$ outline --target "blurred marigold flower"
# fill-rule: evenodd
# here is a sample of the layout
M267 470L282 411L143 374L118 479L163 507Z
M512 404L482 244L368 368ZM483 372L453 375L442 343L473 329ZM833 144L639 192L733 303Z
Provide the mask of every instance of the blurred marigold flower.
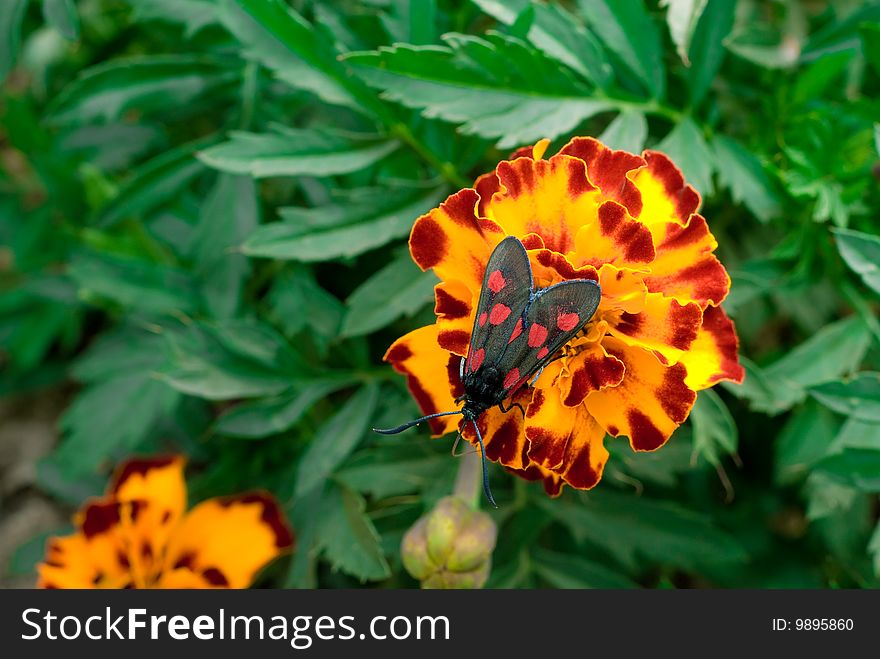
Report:
M600 282L603 300L590 323L565 347L563 357L549 364L533 388L524 387L513 399L526 409L526 416L490 409L479 419L488 457L528 480L542 479L547 493L558 496L564 484L586 490L599 483L608 454L603 444L605 435L626 436L636 452L659 449L687 417L699 391L724 380L741 382L745 374L738 360L738 340L732 322L719 305L730 290L730 277L713 252L718 244L698 210L700 197L665 154L646 150L641 156L612 150L592 138L574 138L554 157L542 160L548 141L520 150L476 181L474 187L459 191L414 223L409 242L411 256L423 271L431 268L442 281L435 288L436 323L411 332L393 343L384 358L407 377L410 390L425 414L455 409L454 399L463 392L458 375L460 357L466 353L485 265L495 245L507 235L516 235L528 249L536 287L545 287L567 279L588 278ZM451 416L429 420L435 437L454 431L460 421ZM464 436L474 442L470 425Z
M251 584L258 570L276 557L292 548L294 538L277 504L269 494L260 492L207 500L186 511L186 486L183 474L185 459L179 456L129 460L118 468L104 497L88 501L74 518L77 532L48 540L46 560L38 566L38 586L45 588L245 588Z
M404 565L410 575L419 580L424 588L481 588L488 578L491 568L491 555L496 543L497 528L489 515L473 508L458 496L447 496L440 500L432 510L421 518L409 530L402 541L401 554Z

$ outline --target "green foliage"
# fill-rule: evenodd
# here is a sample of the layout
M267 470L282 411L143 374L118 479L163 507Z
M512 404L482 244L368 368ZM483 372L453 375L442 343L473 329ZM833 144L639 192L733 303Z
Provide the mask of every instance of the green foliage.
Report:
M404 244L414 220L520 147L548 137L553 151L573 135L596 135L615 148L664 150L702 195L702 208L734 284L724 305L736 322L747 380L701 392L689 420L658 453L633 453L623 440L605 439L612 456L597 489L549 500L540 487L491 468L499 531L490 587L877 587L880 583L880 530L876 518L880 480L880 242L877 164L880 159L880 3L761 3L753 0L393 0L8 0L0 3L0 324L0 393L14 395L48 388L71 391L58 445L37 469L43 493L74 508L100 490L112 466L134 453L186 453L194 498L260 488L274 492L297 531L299 551L266 576L271 585L301 587L414 586L398 560L404 531L452 488L458 462L423 430L387 439L369 431L416 416L412 395L381 356L394 339L432 320L434 276L414 266ZM12 568L25 574L40 557L41 536L18 550Z

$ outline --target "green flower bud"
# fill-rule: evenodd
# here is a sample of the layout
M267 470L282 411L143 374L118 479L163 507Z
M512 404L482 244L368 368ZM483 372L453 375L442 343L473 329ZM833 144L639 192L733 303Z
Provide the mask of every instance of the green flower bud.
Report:
M401 549L404 566L410 574L421 582L423 588L481 588L487 580L491 569L491 555L496 543L497 531L495 524L489 515L473 508L456 496L449 496L440 500L432 510L417 521L404 536Z

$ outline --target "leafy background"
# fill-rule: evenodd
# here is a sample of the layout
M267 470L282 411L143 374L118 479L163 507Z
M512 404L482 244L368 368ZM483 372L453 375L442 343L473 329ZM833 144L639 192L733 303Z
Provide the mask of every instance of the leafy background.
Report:
M8 583L30 583L45 540L87 496L99 493L113 464L133 454L175 450L188 455L191 499L267 487L281 500L299 536L299 552L267 569L258 583L278 587L415 587L400 565L399 544L405 530L452 487L456 466L446 441L429 441L424 431L383 439L368 430L416 416L416 407L381 355L394 338L431 320L433 275L418 272L404 246L412 220L520 146L548 136L556 148L573 135L595 135L617 149L657 148L669 153L704 197L703 209L734 282L725 308L736 320L748 375L744 384L701 393L691 418L662 451L634 455L622 440L606 440L612 456L600 487L549 501L539 487L492 469L500 531L490 587L873 587L880 572L880 321L878 190L880 6L874 2L798 0L581 0L549 4L524 0L4 0L0 13L0 331L4 420L0 525Z

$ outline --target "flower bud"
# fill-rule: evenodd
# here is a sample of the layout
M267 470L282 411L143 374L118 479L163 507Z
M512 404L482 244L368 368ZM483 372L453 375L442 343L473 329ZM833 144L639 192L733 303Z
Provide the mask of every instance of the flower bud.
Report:
M473 508L456 496L449 496L440 500L432 510L417 521L404 536L401 549L404 566L410 574L421 582L423 588L481 588L487 580L491 569L491 555L496 542L497 530L495 524L489 515Z

